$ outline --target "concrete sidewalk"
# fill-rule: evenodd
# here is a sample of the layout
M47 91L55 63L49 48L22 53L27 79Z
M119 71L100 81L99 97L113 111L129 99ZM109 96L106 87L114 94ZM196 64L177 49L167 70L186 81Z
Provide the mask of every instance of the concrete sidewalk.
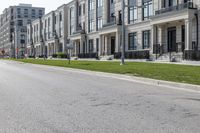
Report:
M184 60L180 62L175 62L163 61L157 60L153 61L149 61L145 59L125 59L125 62L141 62L154 63L158 63L171 64L186 65L196 66L200 66L200 61L190 61ZM77 60L80 61L101 61L120 62L120 61L119 59L109 60L100 60L85 58L87 59L82 59L78 58ZM67 59L63 59L53 58L53 60L69 60ZM75 59L72 58L71 60L75 60Z

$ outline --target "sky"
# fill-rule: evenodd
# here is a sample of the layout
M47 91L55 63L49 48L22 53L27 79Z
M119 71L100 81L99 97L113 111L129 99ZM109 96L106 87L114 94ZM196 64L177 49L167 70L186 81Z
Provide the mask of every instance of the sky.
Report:
M62 6L60 5L65 4L71 1L72 0L2 0L0 6L0 14L2 14L3 10L8 7L11 6L15 5L19 5L19 3L30 4L32 4L32 6L41 7L45 7L45 12L47 13L53 10L57 9L57 7Z

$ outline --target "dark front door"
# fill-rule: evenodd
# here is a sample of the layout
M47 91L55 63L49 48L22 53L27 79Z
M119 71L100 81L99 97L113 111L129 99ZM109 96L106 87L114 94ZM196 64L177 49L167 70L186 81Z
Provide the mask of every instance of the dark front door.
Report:
M168 52L175 52L176 50L176 27L170 27L172 28L168 28Z
M113 55L115 52L115 37L111 37L111 54Z

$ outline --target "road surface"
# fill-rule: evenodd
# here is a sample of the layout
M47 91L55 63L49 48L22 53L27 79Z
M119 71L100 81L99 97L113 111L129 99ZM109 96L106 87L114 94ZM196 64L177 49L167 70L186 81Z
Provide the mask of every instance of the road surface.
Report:
M200 93L188 92L152 85L148 85L119 79L91 74L91 72L82 72L78 73L68 69L27 64L8 61L0 60L0 133L200 133Z

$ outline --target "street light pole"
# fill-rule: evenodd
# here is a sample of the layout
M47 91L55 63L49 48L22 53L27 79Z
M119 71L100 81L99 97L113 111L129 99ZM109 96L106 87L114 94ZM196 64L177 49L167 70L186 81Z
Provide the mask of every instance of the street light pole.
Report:
M124 37L125 33L125 28L124 17L124 13L125 5L124 0L121 1L122 7L122 30L121 28L122 32L121 47L121 61L120 65L124 65L125 64L125 60L124 62L125 58L125 35Z

